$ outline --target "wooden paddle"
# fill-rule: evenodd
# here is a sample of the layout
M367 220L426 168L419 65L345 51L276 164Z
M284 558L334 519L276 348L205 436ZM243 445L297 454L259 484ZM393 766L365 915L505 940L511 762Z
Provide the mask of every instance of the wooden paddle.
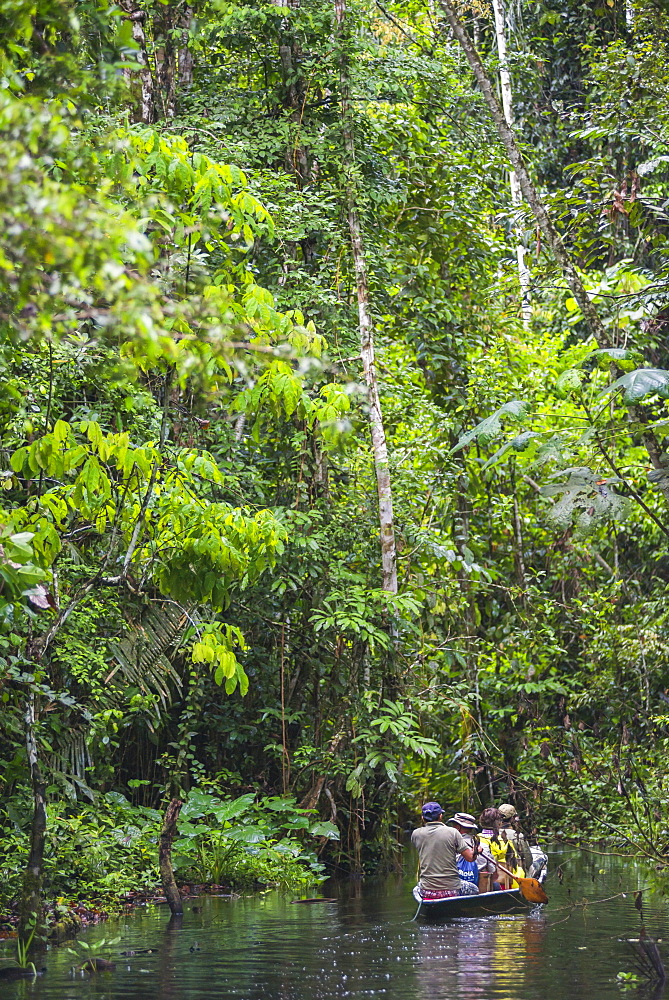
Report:
M544 904L548 902L548 897L538 880L530 877L519 877L490 856L483 853L483 857L495 864L497 868L503 871L519 884L521 893L525 899L531 902Z

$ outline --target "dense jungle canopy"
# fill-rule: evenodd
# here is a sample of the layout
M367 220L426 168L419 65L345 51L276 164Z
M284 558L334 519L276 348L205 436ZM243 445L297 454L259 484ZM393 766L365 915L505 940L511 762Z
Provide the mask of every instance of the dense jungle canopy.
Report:
M22 896L24 930L48 901L118 894L157 880L157 834L173 837L176 878L295 883L309 872L386 870L398 862L402 829L424 796L472 810L510 797L541 837L613 837L619 849L669 864L665 763L669 749L669 508L669 5L666 0L396 0L238 0L0 0L0 345L1 507L0 622L2 901L5 910Z

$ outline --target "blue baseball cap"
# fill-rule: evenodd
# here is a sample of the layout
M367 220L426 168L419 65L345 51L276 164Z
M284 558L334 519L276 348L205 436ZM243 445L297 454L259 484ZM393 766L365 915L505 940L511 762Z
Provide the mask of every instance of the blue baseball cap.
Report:
M422 807L422 815L425 820L430 821L434 821L439 820L440 815L443 813L443 809L438 802L434 801L426 802Z

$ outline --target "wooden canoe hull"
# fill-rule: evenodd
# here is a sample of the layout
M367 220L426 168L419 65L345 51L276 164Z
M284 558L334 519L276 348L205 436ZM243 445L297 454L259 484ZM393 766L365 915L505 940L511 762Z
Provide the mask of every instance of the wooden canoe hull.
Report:
M432 921L468 917L483 917L501 914L527 912L533 905L525 900L519 889L496 891L463 896L448 897L440 900L422 900L416 887L413 891L414 897L420 905L417 917L428 921Z

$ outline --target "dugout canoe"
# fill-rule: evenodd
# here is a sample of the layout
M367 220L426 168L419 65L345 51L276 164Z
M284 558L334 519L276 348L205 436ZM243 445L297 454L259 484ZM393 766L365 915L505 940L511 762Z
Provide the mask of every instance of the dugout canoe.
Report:
M501 914L527 912L535 905L525 900L519 889L513 889L461 896L457 896L434 900L422 900L416 885L413 890L414 898L419 905L417 918L430 921L467 917L483 917Z

